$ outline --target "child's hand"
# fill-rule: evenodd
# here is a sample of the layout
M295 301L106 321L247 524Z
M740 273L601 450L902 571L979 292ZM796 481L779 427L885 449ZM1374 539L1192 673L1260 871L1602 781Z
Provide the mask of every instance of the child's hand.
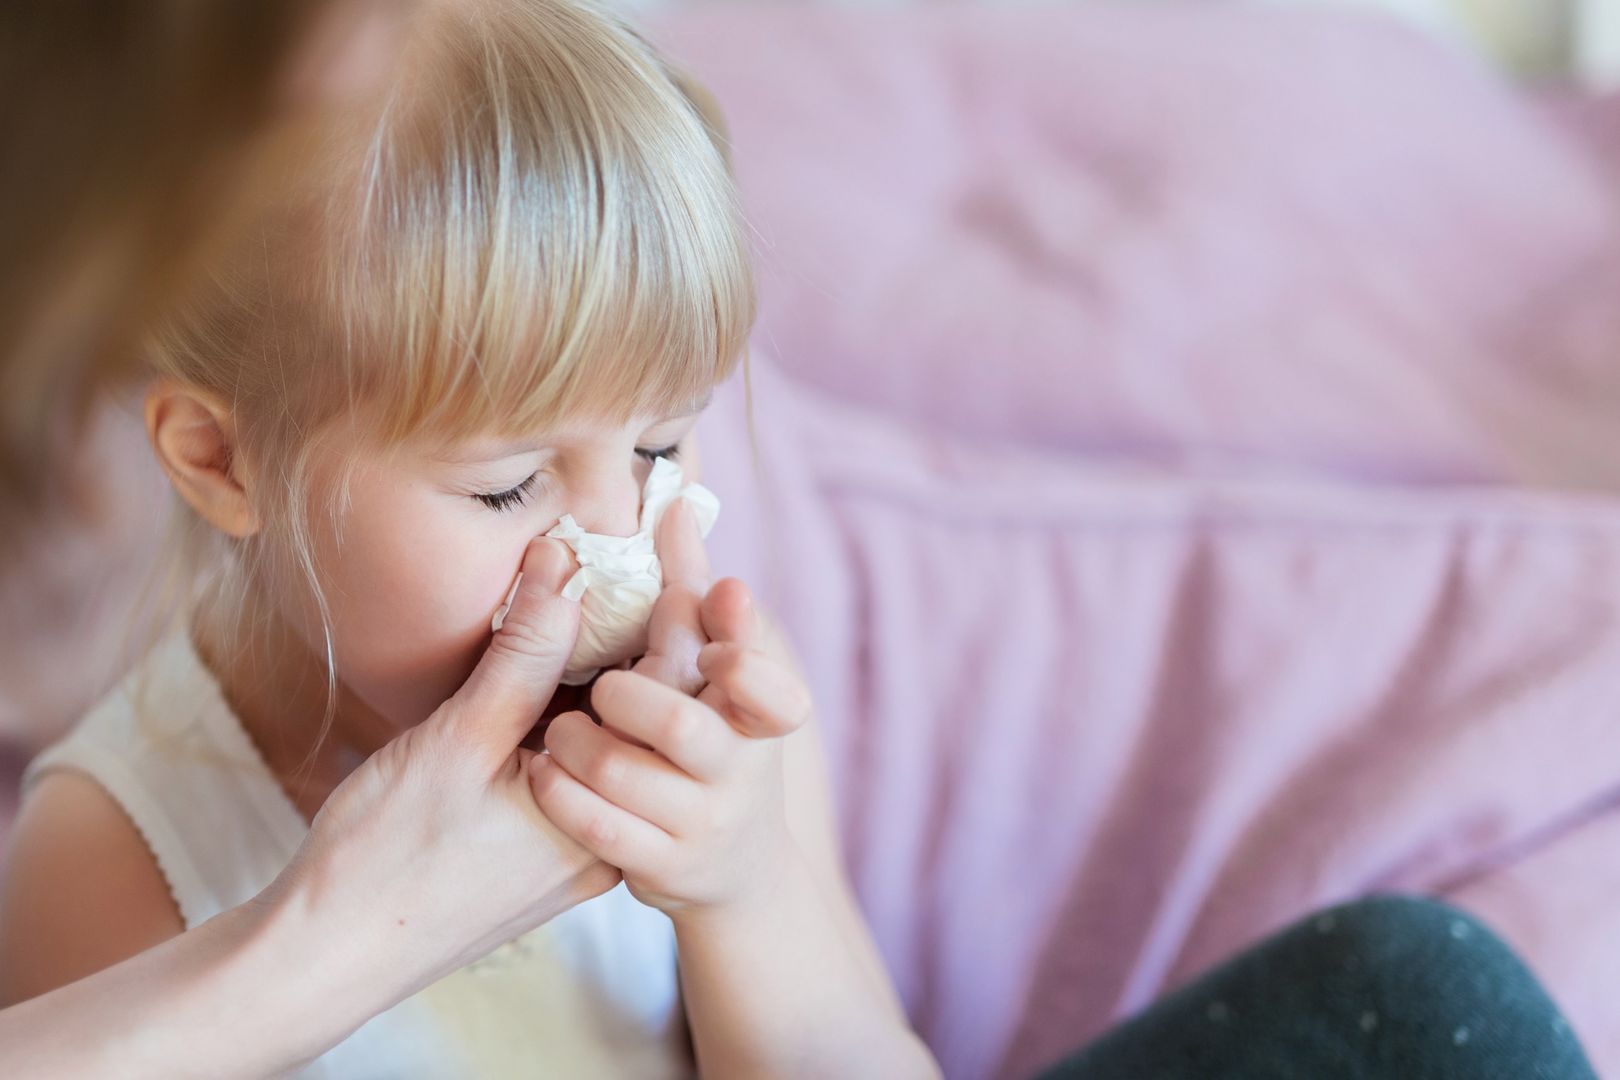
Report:
M711 574L702 536L685 500L675 500L659 523L656 544L662 570L662 589L649 619L647 652L636 663L632 670L694 695L705 684L696 662L698 653L710 639L702 624L700 607L710 585ZM734 636L749 632L750 628L731 621L717 629L724 635ZM719 613L723 616L748 617L749 611Z
M631 670L691 694L699 694L715 677L700 668L700 654L710 654L701 662L724 664L725 644L749 641L758 649L764 637L747 587L735 581L710 588L710 569L700 532L683 502L675 503L659 524L658 549L663 571L663 590L651 614L647 652ZM800 727L809 714L808 691L796 673L778 661L775 666L787 671L791 687L769 679L756 687L747 675L738 691L774 700L780 694L782 704L773 707L731 710L730 719L743 733L758 737L785 736ZM789 708L794 693L802 696L801 708Z
M765 893L798 855L785 820L780 735L796 730L810 715L810 694L794 672L759 648L760 637L747 588L731 578L702 593L701 543L672 559L665 554L667 605L654 627L648 658L633 672L604 672L591 695L601 728L579 711L558 716L545 734L549 755L537 756L530 772L537 800L551 821L598 857L620 868L638 899L671 913L688 907L728 905ZM695 699L684 689L700 680L706 683Z

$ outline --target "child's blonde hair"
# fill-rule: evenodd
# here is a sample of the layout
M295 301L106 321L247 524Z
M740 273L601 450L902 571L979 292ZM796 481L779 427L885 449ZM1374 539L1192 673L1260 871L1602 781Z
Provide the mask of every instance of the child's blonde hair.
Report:
M747 240L716 115L707 99L614 14L586 0L486 0L434 6L422 14L399 73L374 114L344 122L262 225L149 342L146 359L155 373L176 378L230 403L241 450L272 481L257 493L265 534L227 553L226 565L285 554L310 583L331 643L307 521L310 451L336 420L357 418L382 447L475 434L530 435L569 415L623 421L688 405L729 374L741 355L756 311Z

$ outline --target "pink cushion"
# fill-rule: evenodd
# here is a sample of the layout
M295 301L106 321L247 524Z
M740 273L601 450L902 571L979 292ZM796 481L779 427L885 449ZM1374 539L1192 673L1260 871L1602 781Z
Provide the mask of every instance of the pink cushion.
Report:
M1316 905L1391 886L1453 895L1505 930L1544 974L1603 1069L1620 1069L1620 1035L1601 976L1620 962L1620 919L1608 912L1620 770L1611 751L1620 668L1620 510L1603 498L1531 494L1529 486L1614 488L1620 463L1620 226L1612 102L1564 102L1555 115L1437 46L1373 20L1314 14L1114 5L1007 12L950 8L877 15L798 9L680 13L658 34L714 88L729 112L745 200L764 241L761 342L787 375L761 368L757 409L765 477L750 477L739 399L727 396L707 425L714 484L732 508L715 538L718 562L764 585L806 655L829 737L856 886L913 1015L953 1076L1022 1076L1210 964Z
M950 7L871 15L815 8L706 10L664 19L657 35L716 91L729 116L746 204L762 237L763 336L787 371L848 396L986 436L1225 468L1310 468L1380 478L1614 484L1620 468L1609 442L1620 394L1614 343L1620 339L1620 182L1537 108L1445 48L1391 23L1356 16L1188 6L1104 5L1008 11Z

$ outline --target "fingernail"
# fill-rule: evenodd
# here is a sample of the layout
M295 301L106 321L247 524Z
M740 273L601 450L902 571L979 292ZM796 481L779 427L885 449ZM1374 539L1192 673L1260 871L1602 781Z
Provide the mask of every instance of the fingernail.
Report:
M525 572L535 573L537 582L549 593L559 593L571 575L573 561L567 547L559 541L541 536L531 543L531 550L526 561Z
M498 632L504 624L504 620L509 613L511 606L523 579L523 573L520 571L504 600L492 617L491 626L492 632Z

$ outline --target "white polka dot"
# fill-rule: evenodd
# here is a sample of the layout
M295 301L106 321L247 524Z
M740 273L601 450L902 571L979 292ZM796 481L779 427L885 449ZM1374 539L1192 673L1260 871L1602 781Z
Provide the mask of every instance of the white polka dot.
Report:
M1370 1010L1362 1013L1359 1020L1359 1025L1362 1031L1370 1033L1377 1027L1378 1019L1376 1012Z
M1224 1023L1230 1018L1230 1011L1225 1003L1220 1001L1214 1001L1207 1007L1206 1014L1210 1021L1216 1023Z
M1454 939L1461 940L1465 939L1471 934L1471 927L1465 922L1459 919L1452 922L1450 926L1450 931L1451 935Z
M1325 934L1330 932L1336 927L1336 919L1334 915L1330 914L1325 914L1318 917L1315 922L1316 930L1320 933Z
M1469 1030L1466 1026L1460 1026L1453 1033L1453 1041L1455 1045L1460 1047L1469 1041L1471 1034Z

